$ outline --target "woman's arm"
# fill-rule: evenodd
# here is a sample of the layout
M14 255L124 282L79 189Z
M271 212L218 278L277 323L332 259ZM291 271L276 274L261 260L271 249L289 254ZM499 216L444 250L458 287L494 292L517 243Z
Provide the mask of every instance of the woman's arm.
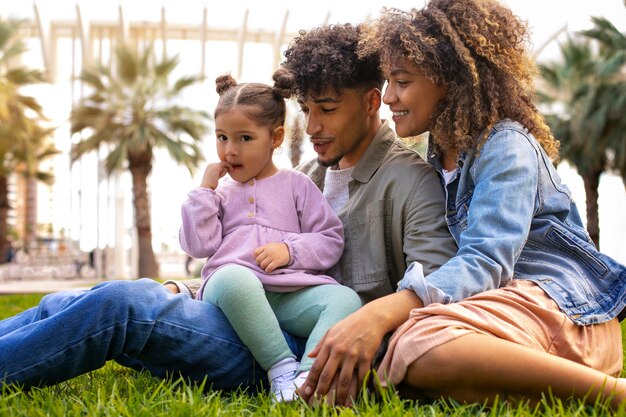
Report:
M349 395L355 395L354 389L360 386L371 367L372 361L385 335L407 320L410 310L424 306L413 291L405 290L372 301L331 328L310 354L316 358L305 383L298 391L305 401L310 402L318 396L329 395L328 401L341 405L349 405L352 400Z

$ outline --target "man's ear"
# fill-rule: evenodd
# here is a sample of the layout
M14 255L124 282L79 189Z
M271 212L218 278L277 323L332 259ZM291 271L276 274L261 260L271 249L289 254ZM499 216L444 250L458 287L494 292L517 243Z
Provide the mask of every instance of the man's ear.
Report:
M272 144L274 149L279 147L283 143L284 137L284 127L282 126L278 126L273 130L272 135Z
M372 88L366 92L367 104L368 105L367 110L369 115L375 116L378 112L381 106L382 102L382 96L381 91L377 88Z

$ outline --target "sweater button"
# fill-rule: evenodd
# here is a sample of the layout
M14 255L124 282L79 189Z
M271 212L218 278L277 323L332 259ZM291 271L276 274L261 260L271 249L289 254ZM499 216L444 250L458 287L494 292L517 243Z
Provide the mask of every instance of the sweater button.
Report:
M249 212L248 215L249 219L250 218L254 217L254 213L253 212Z
M249 200L248 198L249 203L254 203L254 201L255 201L253 197L249 197Z

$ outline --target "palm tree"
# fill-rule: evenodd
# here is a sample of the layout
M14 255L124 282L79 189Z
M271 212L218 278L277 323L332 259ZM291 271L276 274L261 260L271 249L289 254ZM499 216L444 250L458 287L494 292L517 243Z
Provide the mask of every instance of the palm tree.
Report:
M289 145L289 155L292 167L296 167L300 164L303 152L302 151L302 145L303 145L305 129L304 124L305 123L302 117L297 113L292 122L290 138Z
M53 130L41 127L46 121L39 103L32 97L23 95L19 92L23 87L45 81L43 75L40 71L16 65L20 57L27 49L19 36L20 21L0 20L0 263L5 261L9 247L7 218L10 208L8 198L8 184L9 176L17 173L30 178L38 178L47 182L52 181L52 176L38 172L39 162L57 152L47 140Z
M541 72L546 85L539 95L541 101L561 108L545 116L555 136L561 141L562 157L576 167L578 174L582 177L586 194L587 222L587 231L597 246L599 241L598 187L600 176L607 168L607 149L604 141L600 141L598 137L590 137L587 123L589 110L584 102L589 90L594 87L596 80L596 57L589 41L581 38L569 38L561 47L562 61L540 66Z
M71 133L82 133L86 136L73 146L70 158L74 161L86 153L97 151L105 144L112 145L103 148L111 150L106 157L105 166L108 175L117 170L128 169L132 177L133 201L135 212L135 223L139 247L139 275L143 277L158 277L158 267L152 246L151 216L147 186L147 179L152 170L155 148L165 148L174 160L192 172L203 158L197 143L208 131L209 114L174 103L182 91L201 80L196 76L182 77L170 85L169 78L178 63L177 57L164 59L157 63L151 48L146 48L142 53L136 53L134 48L124 45L116 47L113 72L106 66L99 64L82 72L80 78L91 91L71 113Z
M596 64L596 71L598 75L593 86L585 91L584 100L585 112L591 116L588 127L590 135L597 140L602 140L606 143L606 147L611 151L610 166L620 173L626 187L626 120L624 116L626 112L626 34L619 32L611 22L604 18L593 17L594 28L581 33L585 36L596 41L600 44L599 54L600 58Z

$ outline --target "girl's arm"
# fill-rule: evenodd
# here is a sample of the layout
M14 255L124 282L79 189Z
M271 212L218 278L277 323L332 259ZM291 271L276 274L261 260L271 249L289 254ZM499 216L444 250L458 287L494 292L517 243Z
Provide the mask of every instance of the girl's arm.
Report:
M288 246L291 259L288 266L297 269L319 271L324 271L335 265L341 257L344 248L343 235L343 226L320 191L310 179L302 174L294 176L293 187L296 205L300 220L301 230L299 234L293 233L283 242Z
M209 188L196 188L188 193L188 198L181 207L182 223L179 233L179 239L181 247L186 253L195 258L206 258L212 256L220 246L222 239L222 227L219 213L220 201L218 194L213 190Z

